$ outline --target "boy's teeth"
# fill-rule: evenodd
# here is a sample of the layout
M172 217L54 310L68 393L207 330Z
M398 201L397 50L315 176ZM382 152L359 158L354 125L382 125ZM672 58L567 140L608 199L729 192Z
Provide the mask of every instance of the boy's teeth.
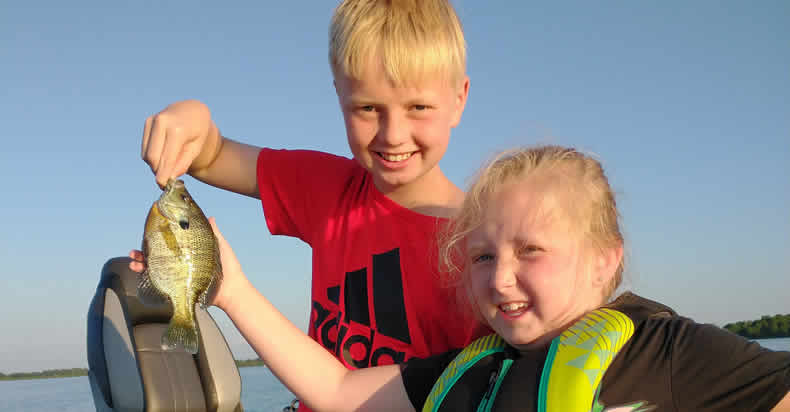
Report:
M504 304L500 305L500 308L504 311L509 312L519 310L524 308L528 305L527 304L522 302L523 303L514 303Z
M394 154L380 153L381 157L388 161L393 162L397 162L405 160L411 157L412 153L396 154Z

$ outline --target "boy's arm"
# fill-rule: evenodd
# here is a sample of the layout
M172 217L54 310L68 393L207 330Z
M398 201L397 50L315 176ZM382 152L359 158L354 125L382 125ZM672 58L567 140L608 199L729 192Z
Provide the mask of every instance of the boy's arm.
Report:
M258 197L256 170L257 156L261 148L223 138L211 117L210 111L206 105L196 100L187 100L171 104L160 112L146 119L142 140L141 155L154 174L158 184L163 187L170 177L178 177L187 172L197 179L214 186L252 197Z
M223 310L270 370L306 405L316 411L342 411L346 410L395 411L414 410L406 392L398 364L351 371L347 369L325 349L301 331L286 318L262 295L256 290L243 273L234 253L217 228L215 222L211 219L212 226L218 241L223 270L223 280L213 303Z
M213 161L203 168L190 168L189 174L207 184L247 196L256 198L260 197L257 181L256 166L259 153L262 148L235 141L225 137L220 137L220 143L221 147Z

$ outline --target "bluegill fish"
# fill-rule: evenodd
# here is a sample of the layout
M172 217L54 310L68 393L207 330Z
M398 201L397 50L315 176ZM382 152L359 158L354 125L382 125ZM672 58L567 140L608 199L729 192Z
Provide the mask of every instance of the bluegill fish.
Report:
M221 280L221 267L217 243L207 218L189 194L182 180L170 179L159 198L150 208L145 225L142 247L146 263L146 271L141 275L138 287L138 295L144 303L161 303L168 300L172 306L173 314L168 327L162 338L162 349L174 349L179 345L192 354L198 352L198 336L195 315L195 305L198 301L205 309L208 298Z

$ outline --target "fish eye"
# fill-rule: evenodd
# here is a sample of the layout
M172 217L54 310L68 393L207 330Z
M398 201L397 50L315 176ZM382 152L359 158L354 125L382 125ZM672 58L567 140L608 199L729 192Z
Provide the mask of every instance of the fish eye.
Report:
M186 220L181 220L179 221L179 225L183 230L187 230L189 227L189 222Z
M185 202L189 202L190 198L186 195L182 194L181 197L181 199Z

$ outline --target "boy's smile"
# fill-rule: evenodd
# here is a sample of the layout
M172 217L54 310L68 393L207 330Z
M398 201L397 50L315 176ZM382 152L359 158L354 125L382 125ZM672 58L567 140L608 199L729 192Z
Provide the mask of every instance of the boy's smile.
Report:
M383 167L395 169L404 167L408 164L408 160L417 152L397 153L375 152L381 159Z
M423 80L405 85L396 85L387 77L383 64L370 64L377 70L367 70L358 80L341 73L336 74L335 86L343 114L350 148L356 160L371 174L378 189L396 202L404 204L418 192L420 197L430 196L431 188L444 183L445 178L438 165L447 148L451 130L460 121L468 91L468 78L458 87L454 87L447 81L438 76L426 76Z

